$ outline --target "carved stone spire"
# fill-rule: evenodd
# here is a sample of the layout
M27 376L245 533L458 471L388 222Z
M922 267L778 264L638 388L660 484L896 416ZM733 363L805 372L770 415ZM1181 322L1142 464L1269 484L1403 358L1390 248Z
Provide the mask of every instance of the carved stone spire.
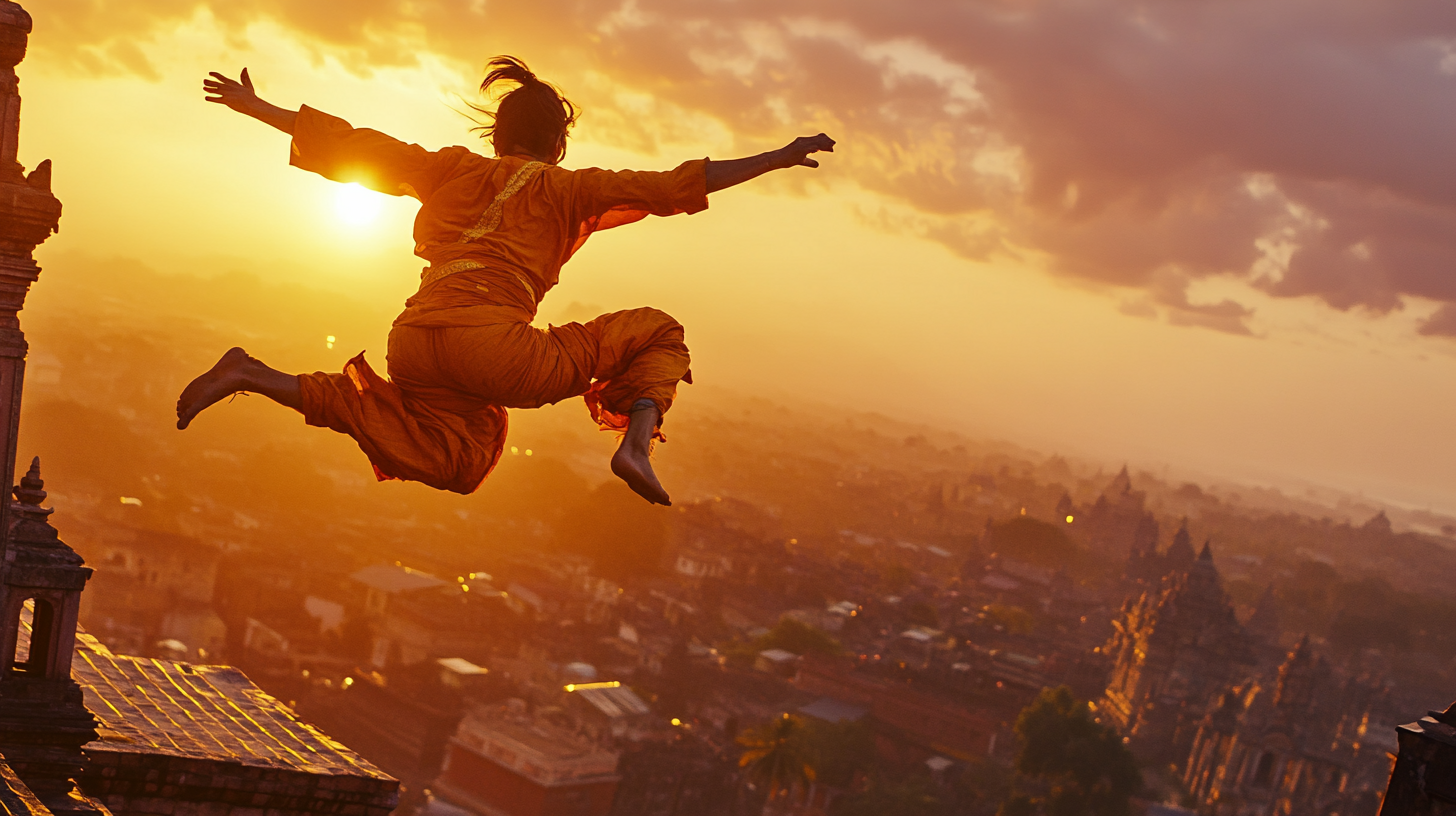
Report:
M81 690L70 674L81 594L92 573L79 556L62 542L49 521L51 510L40 505L46 499L38 457L14 493L16 502L0 501L0 527L4 548L0 566L0 752L17 775L56 816L106 813L105 808L77 792L74 782L89 762L80 747L96 738L97 721L85 707ZM7 486L13 482L27 344L17 319L31 285L40 274L32 252L57 229L62 205L50 192L51 162L42 162L28 177L19 163L20 98L15 68L24 57L32 19L18 4L0 0L0 471Z
M48 159L27 176L18 161L21 101L15 68L24 57L32 24L30 16L16 3L0 0L0 473L3 485L13 484L25 355L28 348L17 318L30 287L41 271L32 257L33 250L58 229L62 205L50 192L51 166ZM0 530L9 530L9 502L0 502Z
M0 178L8 182L23 176L23 169L18 162L19 113L20 101L15 66L24 58L27 47L28 36L32 29L32 21L28 13L16 3L0 0Z

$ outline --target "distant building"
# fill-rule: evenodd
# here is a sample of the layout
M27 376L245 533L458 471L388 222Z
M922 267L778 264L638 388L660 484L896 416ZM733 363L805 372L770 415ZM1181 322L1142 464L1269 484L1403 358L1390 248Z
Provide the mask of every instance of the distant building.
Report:
M480 816L605 816L610 812L618 781L618 754L601 748L568 729L526 712L524 702L517 700L501 706L473 708L461 722L448 746L444 766L433 787L440 798Z
M194 539L168 533L117 526L97 528L82 548L86 557L101 569L90 592L83 599L82 617L101 624L95 631L113 643L137 650L148 650L156 640L175 639L186 645L190 657L205 661L221 653L227 628L212 607L220 557L217 550Z
M1151 539L1140 537L1134 540L1125 569L1125 577L1133 582L1157 585L1168 573L1185 572L1192 568L1197 556L1191 545L1191 537L1188 530L1188 520L1184 517L1169 546L1164 552L1157 550L1156 524Z
M782 649L774 649L761 650L756 657L754 667L759 671L775 674L784 677L793 677L797 669L799 655Z
M908 763L920 763L938 754L966 760L988 755L995 746L996 736L1030 699L1032 693L1007 694L1004 700L971 699L960 694L939 694L914 688L896 680L857 670L853 660L806 657L794 680L795 687L802 692L824 698L802 709L803 713L828 721L858 720L868 715L877 732L886 739L887 755Z
M616 681L566 685L567 706L581 723L583 729L598 739L628 739L644 736L653 728L654 720L650 707L628 686Z
M1207 812L1221 816L1253 816L1271 813L1305 813L1318 814L1356 812L1340 806L1354 803L1363 794L1354 783L1360 761L1372 759L1363 743L1369 710L1383 688L1365 679L1343 676L1317 655L1306 637L1292 650L1277 671L1226 690L1209 708L1198 728L1183 775L1184 786ZM1384 764L1383 751L1375 750L1374 763Z
M1069 511L1064 504L1059 507L1059 512L1074 516L1075 522L1069 528L1097 552L1116 557L1123 557L1134 550L1145 549L1158 539L1157 524L1145 507L1146 493L1133 489L1129 473L1125 465L1091 507L1076 511Z
M407 593L447 586L447 582L431 574L399 565L378 564L361 569L349 577L364 592L364 607L366 615L377 618L385 615L392 600Z
M352 575L351 580L364 590L364 607L370 622L372 641L370 663L376 669L416 665L428 660L464 655L481 651L483 642L512 616L506 608L507 598L484 581L465 580L449 582L427 573L396 565L381 564L362 569Z
M1098 705L1099 715L1126 736L1134 750L1146 757L1177 763L1189 755L1193 721L1202 717L1204 704L1253 669L1254 660L1248 637L1236 618L1212 560L1211 549L1207 544L1188 572L1169 575L1159 586L1126 603L1114 625L1114 635L1102 649L1113 663L1111 679Z

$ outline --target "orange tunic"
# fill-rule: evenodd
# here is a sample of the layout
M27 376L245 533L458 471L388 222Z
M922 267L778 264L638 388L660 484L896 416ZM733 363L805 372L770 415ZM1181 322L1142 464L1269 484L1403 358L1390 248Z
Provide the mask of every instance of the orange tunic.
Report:
M646 216L697 212L706 208L705 160L688 162L670 172L568 170L516 157L487 158L459 146L431 152L304 106L296 119L291 164L337 181L354 182L383 193L412 196L422 203L415 225L416 254L428 261L420 291L407 301L389 336L388 379L380 378L359 354L338 374L299 375L305 421L351 435L369 457L379 478L402 478L461 493L472 493L493 469L505 444L507 407L535 407L583 395L595 420L605 428L624 430L632 404L650 398L664 415L672 404L678 381L691 381L682 325L657 309L636 309L544 330L530 326L540 300L558 281L561 267L593 232L637 221Z

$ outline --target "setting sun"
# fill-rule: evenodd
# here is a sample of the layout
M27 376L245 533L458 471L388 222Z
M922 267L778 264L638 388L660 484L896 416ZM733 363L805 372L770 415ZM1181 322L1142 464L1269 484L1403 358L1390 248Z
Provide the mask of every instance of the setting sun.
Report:
M335 211L338 218L346 224L353 226L363 226L373 223L382 212L384 200L382 195L369 190L355 183L351 183L339 186L335 195Z

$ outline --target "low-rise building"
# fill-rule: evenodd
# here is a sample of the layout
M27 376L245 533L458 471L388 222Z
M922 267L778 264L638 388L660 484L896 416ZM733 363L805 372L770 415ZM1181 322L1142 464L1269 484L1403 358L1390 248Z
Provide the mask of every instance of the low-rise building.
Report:
M514 700L500 706L476 706L465 716L449 743L444 766L433 787L438 797L480 816L553 816L566 813L575 816L605 816L609 813L620 777L617 773L618 755L563 727L527 713L524 701Z

